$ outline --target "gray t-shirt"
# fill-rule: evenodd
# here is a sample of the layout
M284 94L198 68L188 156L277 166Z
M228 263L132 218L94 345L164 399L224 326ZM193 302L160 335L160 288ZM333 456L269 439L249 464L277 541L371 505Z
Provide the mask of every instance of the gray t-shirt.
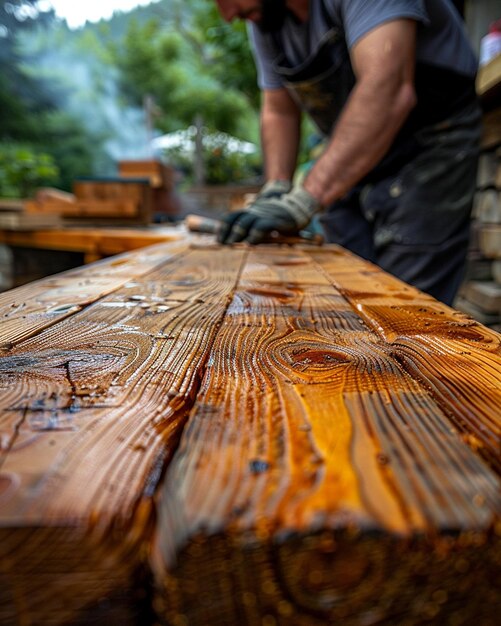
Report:
M280 32L272 35L262 33L255 24L250 24L249 31L256 62L260 89L279 89L283 84L282 78L274 71L273 62L279 54L283 53L291 66L298 65L314 52L316 44L328 30L335 26L342 30L349 50L363 36L379 25L396 19L407 18L418 21L417 42L417 63L448 70L460 76L474 77L477 69L477 60L468 40L461 18L449 0L310 0L310 16L306 23L298 23L289 16Z

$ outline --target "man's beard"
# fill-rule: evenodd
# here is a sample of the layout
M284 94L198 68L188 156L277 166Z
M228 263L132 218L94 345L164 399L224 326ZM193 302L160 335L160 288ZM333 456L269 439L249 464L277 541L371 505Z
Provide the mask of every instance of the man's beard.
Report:
M288 10L286 6L286 0L261 0L261 18L258 24L259 28L264 32L268 33L278 31L282 26L285 20Z

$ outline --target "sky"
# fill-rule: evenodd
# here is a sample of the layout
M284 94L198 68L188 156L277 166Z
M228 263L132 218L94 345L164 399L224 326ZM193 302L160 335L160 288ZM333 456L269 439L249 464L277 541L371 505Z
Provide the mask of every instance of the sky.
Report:
M83 25L86 20L91 21L97 21L104 17L106 19L112 16L113 11L118 10L123 11L127 11L139 5L151 4L152 0L88 0L84 3L77 0L44 0L47 4L52 6L59 17L66 19L70 28L76 28Z

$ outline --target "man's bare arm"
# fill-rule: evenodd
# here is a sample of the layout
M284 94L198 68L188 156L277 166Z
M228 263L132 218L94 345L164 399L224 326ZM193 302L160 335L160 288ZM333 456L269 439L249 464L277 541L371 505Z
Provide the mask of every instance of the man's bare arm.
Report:
M296 166L300 136L301 114L299 108L285 88L284 89L264 90L261 114L261 126L262 146L265 164L265 174L267 180L291 180Z
M414 79L416 36L416 23L411 20L395 20L378 27L363 37L351 50L352 62L357 81L349 100L337 124L328 147L312 169L303 185L324 206L341 197L377 164L386 153L398 132L416 103Z

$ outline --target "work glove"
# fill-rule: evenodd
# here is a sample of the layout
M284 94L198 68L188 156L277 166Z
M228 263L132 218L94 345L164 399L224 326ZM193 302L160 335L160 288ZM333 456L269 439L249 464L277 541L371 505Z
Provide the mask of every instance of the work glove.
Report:
M275 231L281 234L288 235L296 234L310 222L313 216L321 207L318 201L301 185L292 186L285 181L272 181L265 186L251 205L244 210L231 213L224 217L218 236L218 242L229 244L245 240L252 244L260 243L271 233ZM277 183L281 183L283 190L280 194L280 188Z

